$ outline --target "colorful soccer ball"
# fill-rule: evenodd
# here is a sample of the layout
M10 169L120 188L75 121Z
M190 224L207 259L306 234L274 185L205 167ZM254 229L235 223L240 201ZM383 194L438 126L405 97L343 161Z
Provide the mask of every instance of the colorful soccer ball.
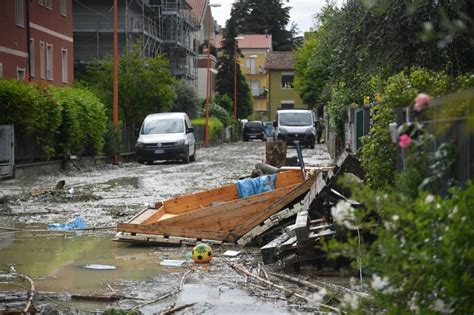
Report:
M192 259L193 259L195 263L208 263L211 261L212 257L212 249L209 245L202 243L195 246L192 251Z

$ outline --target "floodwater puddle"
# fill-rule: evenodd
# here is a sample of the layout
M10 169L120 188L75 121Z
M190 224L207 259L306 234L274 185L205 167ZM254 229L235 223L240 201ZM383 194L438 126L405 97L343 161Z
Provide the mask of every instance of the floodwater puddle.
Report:
M138 281L147 280L160 275L167 269L159 264L162 259L185 258L179 253L161 252L149 247L134 247L112 241L113 233L98 234L53 233L34 233L24 231L0 235L0 265L3 271L7 271L9 266L14 266L17 272L29 276L34 280L37 290L44 291L76 293L99 292L110 292L109 285L113 288L115 282L125 280ZM83 267L92 265L114 266L116 268L105 268L103 270ZM14 290L7 284L0 284L0 290Z

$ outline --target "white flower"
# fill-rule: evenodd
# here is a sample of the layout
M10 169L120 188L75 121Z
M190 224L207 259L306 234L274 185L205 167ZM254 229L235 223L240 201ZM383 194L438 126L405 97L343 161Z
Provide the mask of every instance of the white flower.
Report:
M348 202L343 200L340 200L337 204L337 205L332 207L331 210L331 214L338 225L345 225L347 228L352 229L356 227L351 223L355 220L354 213L354 208L352 208L351 203Z
M406 241L405 237L402 236L400 240L401 247L403 247L405 245Z
M393 230L395 229L395 225L392 223L388 221L385 221L384 224L385 229L388 230Z
M399 215L393 215L392 218L392 220L396 222L400 219Z
M382 278L378 276L375 274L372 275L371 287L377 290L381 290L385 288L388 284L388 277L384 277Z
M449 213L448 217L449 219L453 219L454 215L457 214L458 210L458 206L457 205L452 209L451 213Z
M438 298L439 299L436 299L433 306L432 305L432 309L438 312L443 313L450 313L451 311L449 307L444 302L444 301Z
M418 292L414 292L413 296L412 297L408 303L409 310L413 312L413 313L417 313L419 312L419 308L417 304L417 301L419 294Z
M343 297L342 305L346 307L350 307L352 309L358 309L359 305L359 297L355 296L357 295L345 294Z
M388 294L389 295L393 294L397 292L397 290L391 286L387 287L383 290L384 295L385 294Z
M431 194L427 195L425 199L425 203L432 203L435 199L436 198L432 195Z

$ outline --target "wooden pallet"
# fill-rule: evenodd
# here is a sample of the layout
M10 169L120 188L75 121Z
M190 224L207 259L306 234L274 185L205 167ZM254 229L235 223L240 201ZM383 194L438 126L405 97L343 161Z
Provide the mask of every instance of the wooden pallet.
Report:
M183 245L193 245L201 242L209 244L221 245L225 242L220 241L205 239L192 238L169 236L144 234L136 233L118 232L113 240L117 242L125 242L140 245L138 244L155 245L180 246Z

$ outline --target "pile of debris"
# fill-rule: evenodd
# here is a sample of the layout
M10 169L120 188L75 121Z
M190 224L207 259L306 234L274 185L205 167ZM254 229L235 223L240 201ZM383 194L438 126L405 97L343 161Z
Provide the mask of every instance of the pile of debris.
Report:
M336 230L333 224L330 212L332 207L336 205L340 200L345 200L355 207L360 206L356 201L350 200L347 196L348 192L338 185L338 178L345 173L350 173L362 180L364 177L364 173L357 158L345 151L338 159L333 170L326 172L319 172L316 179L309 191L305 196L303 202L293 208L292 213L297 213L293 223L285 227L282 234L269 242L261 248L261 252L264 264L272 264L280 261L286 271L299 271L301 263L311 261L322 264L326 263L325 254L318 246L322 238L330 238L336 236ZM287 208L283 213L290 212ZM275 221L272 225L279 225ZM264 229L265 224L259 229ZM277 213L277 218L281 214Z

